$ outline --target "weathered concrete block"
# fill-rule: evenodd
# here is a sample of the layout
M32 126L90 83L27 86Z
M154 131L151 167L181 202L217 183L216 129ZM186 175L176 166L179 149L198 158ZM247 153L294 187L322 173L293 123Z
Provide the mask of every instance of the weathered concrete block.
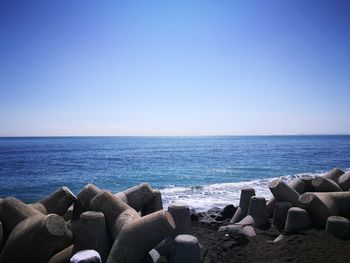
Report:
M34 208L28 205L13 197L10 197L0 200L0 220L3 225L4 237L4 242L10 234L13 229L22 221L30 217L37 216L44 216L43 214Z
M81 250L72 256L70 260L70 263L100 263L102 262L100 256L98 252L94 250Z
M39 203L35 203L33 204L29 204L29 206L37 210L43 214L45 215L47 214L47 210L43 204Z
M3 245L3 228L1 220L0 223L0 253Z
M154 249L153 249L151 250L150 250L148 254L146 256L142 261L142 263L158 263L160 259L160 255L158 251Z
M272 223L277 229L281 231L284 229L286 222L288 211L292 206L292 204L284 201L285 202L277 202L275 206L274 214L273 216Z
M153 200L155 196L153 191L150 186L146 183L143 183L116 194L119 198L125 202L131 207L137 211L139 211Z
M303 205L309 213L316 227L325 227L328 217L333 216L340 215L346 215L350 213L350 192L334 192L320 193L317 192L313 193L306 193L300 196L300 200Z
M315 192L315 190L312 185L312 181L314 178L310 176L306 176L308 177L304 177L300 179L304 182L305 186L305 188L303 192L299 192L298 190L298 192L300 195L306 192Z
M234 224L224 226L220 227L218 231L221 232L227 232L231 234L232 235L243 235L247 237L252 237L256 236L256 233L253 227L254 221L253 217L249 215L248 214L245 218L238 222Z
M285 230L289 232L296 232L307 229L311 227L311 223L310 218L308 213L305 209L298 207L291 207L288 211L285 227Z
M339 192L343 191L341 188L337 183L332 180L322 177L317 177L312 180L312 185L314 188L316 192Z
M276 237L273 241L273 243L278 243L284 240L285 240L285 235L281 234L280 235Z
M270 183L269 188L271 192L277 200L290 202L291 203L296 206L300 205L299 204L299 193L284 182L279 179L275 179L277 180L274 180Z
M116 239L111 250L106 263L139 263L147 254L147 253L164 239L172 235L175 228L175 223L169 212L161 210L135 220L131 221L123 227Z
M173 246L174 238L175 237L167 237L154 247L158 252L161 256L169 256L171 252Z
M107 260L108 263L116 263L120 262L125 263L136 263L141 261L146 256L148 252L164 239L172 234L175 228L175 223L169 212L163 210L155 212L146 216L142 217L132 208L118 197L106 191L101 191L90 202L91 207L96 211L102 211L105 217L108 231L111 234L112 240L115 240Z
M110 236L110 240L114 241L121 231L124 226L132 221L140 218L140 215L123 201L121 199L109 192L104 190L102 190L91 200L90 204L93 211L99 211L103 213L105 217L107 229Z
M254 227L258 227L266 225L269 223L268 218L268 214L266 206L266 202L265 198L253 196L254 197L251 197L250 205L248 211L248 215L250 215L254 220Z
M267 202L266 206L267 208L268 213L270 217L273 217L273 215L275 207L276 202L281 202L281 199L280 201L276 200L274 196L272 196Z
M226 205L222 210L220 213L224 220L225 219L232 218L237 209L234 205Z
M307 186L305 182L302 178L298 178L293 180L289 183L288 182L288 186L300 194L304 193L306 189Z
M188 206L184 204L177 203L173 203L168 206L168 210L174 220L176 228L172 235L172 237L169 237L164 240L155 247L158 252L163 256L168 256L171 252L172 246L173 248L174 237L181 234L192 234L192 228L190 210Z
M196 237L189 235L178 235L175 239L170 259L170 263L201 263L200 248L199 243Z
M52 257L50 259L48 262L49 263L70 263L70 259L73 255L73 245L71 245L69 246L57 253Z
M339 178L343 173L344 175L344 171L341 170L337 168L334 168L331 170L323 176L323 177L331 180L337 183Z
M314 191L313 186L312 188L311 182L313 178L311 177L303 177L294 180L287 184L290 188L296 191L299 195L304 193L307 192ZM281 202L282 201L287 201L289 200L279 199L277 197L277 199L273 196L267 203L267 209L270 216L272 217L274 213L275 205L277 201Z
M348 173L345 173L339 177L338 182L338 183L340 186L344 191L348 191L350 187L350 172L346 172Z
M252 188L244 188L242 189L241 190L240 201L239 206L231 220L231 223L236 223L243 219L247 214L248 212L250 201L252 196L255 196L255 190Z
M86 184L77 195L77 199L74 203L73 208L72 220L78 220L83 212L93 210L91 206L90 205L91 200L102 190L92 184Z
M76 199L75 195L66 187L64 186L58 189L52 193L42 199L38 202L44 206L46 210L46 214L50 214L52 213L57 214L61 216L63 216ZM40 207L39 210L40 212Z
M74 221L79 220L81 214L84 212L88 211L89 210L85 208L78 199L74 201L73 205L73 209L71 217L71 221Z
M174 236L176 236L182 234L192 234L192 227L190 215L190 210L188 206L184 204L177 203L173 203L168 206L168 210L170 214L171 214L175 222L176 227L174 232Z
M93 198L99 193L101 192L101 189L92 184L88 184L84 186L79 193L78 192L77 198L83 206L84 207L87 209L91 209L90 203Z
M71 220L72 220L73 210L73 205L71 205L63 216L63 217L65 220L67 222Z
M74 242L73 253L83 250L93 250L98 252L101 257L103 263L105 262L108 256L110 248L108 234L106 228L104 214L101 212L88 211L81 214L79 222L74 234Z
M66 223L62 217L54 214L52 214L45 216L30 217L24 220L13 229L4 247L0 256L0 262L13 263L25 262L28 263L47 263L51 257L72 243L73 239L72 233L67 228Z
M350 238L350 221L346 218L338 216L330 216L327 220L326 228L326 232L338 238L345 240L349 240Z
M141 216L144 216L149 214L163 209L163 205L161 193L160 191L153 191L153 195L154 195L153 199L146 204L141 208Z

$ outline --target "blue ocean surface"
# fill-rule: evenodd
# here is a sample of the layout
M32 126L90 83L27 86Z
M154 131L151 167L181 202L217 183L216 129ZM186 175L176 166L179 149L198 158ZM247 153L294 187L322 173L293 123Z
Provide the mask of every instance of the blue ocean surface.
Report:
M347 171L350 167L350 136L229 136L207 137L42 137L20 138L0 138L0 197L14 196L28 203L33 202L63 185L68 186L76 195L86 183L92 183L115 193L143 182L148 182L153 187L161 190L165 206L170 202L179 201L201 210L214 206L222 206L232 203L237 204L241 187L254 187L259 195L269 198L268 184L273 178L282 177L287 180L306 175L319 175L336 166Z

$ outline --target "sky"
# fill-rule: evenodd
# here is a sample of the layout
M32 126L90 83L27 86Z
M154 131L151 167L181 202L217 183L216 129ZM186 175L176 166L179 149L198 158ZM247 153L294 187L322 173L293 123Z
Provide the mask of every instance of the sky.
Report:
M103 1L81 0L39 1L0 0L0 136L142 135L244 135L277 134L350 134L350 3L346 0L277 0L235 1L215 0Z

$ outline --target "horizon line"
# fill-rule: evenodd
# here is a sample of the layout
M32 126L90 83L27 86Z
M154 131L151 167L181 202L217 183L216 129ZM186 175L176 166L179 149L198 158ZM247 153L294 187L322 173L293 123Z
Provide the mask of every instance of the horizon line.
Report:
M0 136L0 138L53 138L76 137L245 137L243 136L250 137L259 136L263 137L274 136L282 136L280 137L287 136L350 136L350 133L314 133L316 134L310 133L296 133L294 134L215 134L183 135L24 135L16 136L18 135L13 135Z

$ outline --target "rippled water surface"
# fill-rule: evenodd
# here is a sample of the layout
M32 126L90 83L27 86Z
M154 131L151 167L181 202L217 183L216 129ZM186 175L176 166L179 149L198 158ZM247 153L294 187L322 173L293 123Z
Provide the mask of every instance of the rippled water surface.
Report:
M35 138L0 138L0 197L12 195L26 202L32 202L62 185L66 185L76 194L85 183L93 183L100 187L116 192L142 182L149 182L151 186L162 191L165 203L178 200L188 203L195 208L202 209L215 205L221 206L228 203L237 202L240 188L246 186L255 187L258 193L265 196L269 195L267 184L271 178L282 176L288 179L306 174L315 175L326 171L336 166L347 170L350 166L350 136L228 136L226 137L69 137Z

